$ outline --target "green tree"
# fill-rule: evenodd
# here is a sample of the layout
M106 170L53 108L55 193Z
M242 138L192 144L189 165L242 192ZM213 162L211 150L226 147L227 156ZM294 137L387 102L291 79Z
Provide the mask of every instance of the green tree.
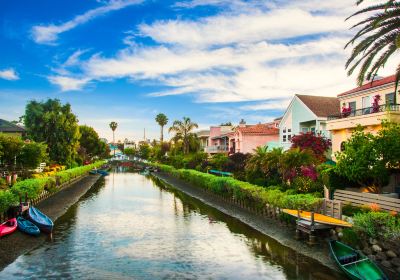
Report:
M160 126L161 131L160 140L161 144L163 141L163 130L165 125L167 125L168 121L168 119L166 115L162 113L161 113L157 115L155 119L156 121Z
M225 166L226 166L229 160L228 156L226 154L220 153L216 153L218 154L213 155L211 159L210 158L210 163L212 167L220 171L221 171L225 170Z
M336 168L338 172L350 180L355 182L364 187L370 188L371 191L378 192L388 181L389 176L387 168L387 160L382 156L380 144L378 144L377 137L369 133L365 133L362 127L358 127L353 133L351 137L344 145L344 151L336 154L337 162Z
M18 156L21 154L22 148L24 144L24 143L20 137L7 135L0 133L0 148L2 149L0 152L1 157L1 161L7 165L14 165Z
M146 143L142 142L143 143L139 143L138 156L143 159L149 159L149 158L151 151L150 145Z
M169 132L175 132L175 139L182 139L183 143L183 150L184 154L188 154L189 153L190 145L190 138L194 136L193 135L192 131L196 128L198 128L198 124L193 122L191 122L191 119L187 117L183 117L183 121L177 120L174 121L172 126L169 128Z
M28 168L33 169L38 167L40 163L49 161L48 160L47 145L43 143L29 142L30 143L25 143L22 148L20 155L18 157L18 161L26 168Z
M70 104L62 105L58 99L49 99L44 102L31 101L27 104L24 117L24 121L29 137L36 142L43 142L47 144L49 156L51 161L63 164L71 165L75 159L77 152L80 137L77 117L72 113Z
M127 148L125 149L124 150L124 154L128 156L129 157L134 157L136 154L136 150L133 148Z
M393 0L388 0L383 3L375 4L362 9L351 15L348 19L360 15L367 15L351 28L357 28L358 32L354 36L346 45L346 47L356 44L346 64L347 71L350 76L359 65L360 68L357 79L358 84L361 86L365 79L372 80L377 73L397 51L400 46L399 42L400 34L400 20L399 15L400 11L400 7L399 3ZM396 71L396 90L400 75L400 63ZM365 1L363 0L357 0L357 6ZM371 12L377 12L374 14Z
M292 148L284 153L280 160L279 164L280 172L284 181L291 183L294 178L302 174L301 168L313 165L319 162L315 157L313 153L308 150L300 150L300 148Z
M81 125L80 127L79 125L80 137L80 147L84 149L85 151L86 156L90 160L91 160L96 157L101 157L105 152L105 148L106 150L104 143L100 139L98 133L91 127L85 125ZM83 159L86 160L86 158Z

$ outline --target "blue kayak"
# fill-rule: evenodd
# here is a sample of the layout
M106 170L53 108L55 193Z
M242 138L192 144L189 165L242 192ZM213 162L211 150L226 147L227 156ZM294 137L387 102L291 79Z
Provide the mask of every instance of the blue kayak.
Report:
M17 216L17 221L18 229L21 231L30 235L36 236L40 235L40 231L38 227L34 224L28 220L23 218L24 217L19 216L18 218Z
M51 233L54 225L52 220L51 219L36 208L32 206L31 206L28 211L28 219L33 223L42 231L47 233Z
M106 171L104 170L97 170L97 173L103 176L106 176L110 174Z

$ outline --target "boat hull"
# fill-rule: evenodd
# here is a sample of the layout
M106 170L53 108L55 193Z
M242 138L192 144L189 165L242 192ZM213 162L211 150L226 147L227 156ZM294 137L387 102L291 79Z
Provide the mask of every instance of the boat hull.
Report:
M39 236L40 234L40 229L34 224L28 220L21 217L18 217L17 220L18 228L20 231L25 233L29 235L35 236Z
M375 263L374 263L363 254L344 244L338 241L333 241L333 240L329 242L331 254L335 261L346 275L351 279L358 280L378 280L376 279L386 280L388 279Z
M9 234L13 233L17 228L17 222L16 218L12 218L0 225L0 237L2 237Z
M47 233L51 233L53 229L54 225L53 221L51 219L34 207L30 207L28 211L28 219L37 226L40 230L41 231Z

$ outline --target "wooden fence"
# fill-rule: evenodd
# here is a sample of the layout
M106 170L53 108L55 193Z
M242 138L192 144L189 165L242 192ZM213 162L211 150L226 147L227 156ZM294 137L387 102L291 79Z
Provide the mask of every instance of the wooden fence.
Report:
M379 205L381 210L389 211L393 211L400 212L400 199L392 198L376 194L368 193L361 193L343 190L336 190L334 193L334 200L339 201L345 204L351 203L353 205L357 206L361 206L375 204Z

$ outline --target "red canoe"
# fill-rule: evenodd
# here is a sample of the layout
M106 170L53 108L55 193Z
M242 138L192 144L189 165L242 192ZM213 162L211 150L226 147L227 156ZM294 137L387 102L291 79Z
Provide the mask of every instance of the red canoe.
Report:
M0 225L0 237L4 236L13 232L17 229L17 222L16 218L13 218Z

